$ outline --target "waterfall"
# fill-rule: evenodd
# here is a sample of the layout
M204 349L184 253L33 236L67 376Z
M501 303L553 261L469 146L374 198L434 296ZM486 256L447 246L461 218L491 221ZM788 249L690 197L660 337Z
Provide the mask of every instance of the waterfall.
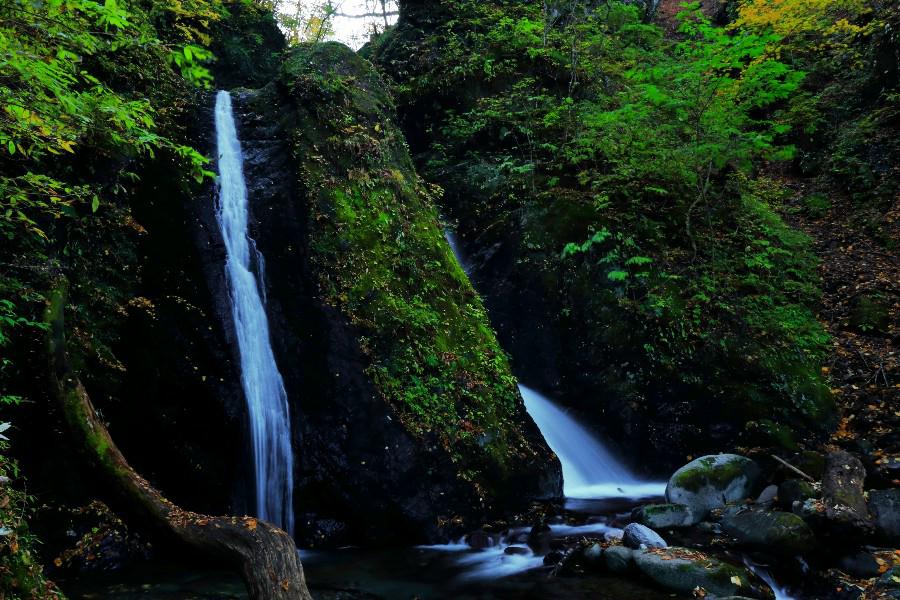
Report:
M622 497L633 498L664 495L665 483L645 482L637 478L623 465L616 460L590 432L548 399L530 388L520 384L519 388L523 397L527 411L535 422L551 449L557 454L562 466L565 497L584 499Z
M264 261L248 231L248 195L243 173L243 161L229 94L220 90L216 96L215 119L217 142L219 180L216 218L225 244L227 257L225 268L240 359L242 388L247 401L253 449L256 493L256 513L259 518L274 523L289 532L293 533L293 507L292 454L288 403L282 377L277 367L270 339L269 326L265 309Z
M575 499L593 499L627 497L636 498L664 495L665 483L643 481L634 476L626 467L616 460L590 432L548 399L537 392L519 383L519 389L523 397L527 411L541 432L550 448L556 453L562 465L564 496ZM451 250L465 272L469 274L469 266L463 258L456 238L452 230L445 228L444 233Z

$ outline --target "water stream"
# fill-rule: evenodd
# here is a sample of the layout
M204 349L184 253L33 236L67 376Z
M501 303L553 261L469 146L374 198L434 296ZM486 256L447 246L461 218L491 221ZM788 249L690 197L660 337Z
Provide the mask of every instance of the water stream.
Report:
M252 441L255 477L256 515L275 524L293 533L293 494L291 438L288 402L281 374L278 369L272 348L265 304L264 260L248 230L249 218L248 196L243 171L243 159L234 119L230 94L221 90L216 96L215 117L219 178L216 217L227 252L225 268L230 295L231 309L240 358L242 386L247 403Z

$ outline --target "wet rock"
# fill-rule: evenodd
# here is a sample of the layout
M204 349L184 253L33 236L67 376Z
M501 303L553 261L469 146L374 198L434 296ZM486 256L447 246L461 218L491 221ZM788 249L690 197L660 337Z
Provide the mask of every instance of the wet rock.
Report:
M504 554L509 555L528 555L533 552L528 548L523 546L510 546L504 549Z
M747 569L725 563L702 553L682 548L673 547L665 550L639 551L634 553L634 559L638 569L657 584L674 592L689 595L698 587L706 591L709 596L733 596L739 594L753 598L773 598L774 596L769 588L757 580Z
M739 544L758 550L762 550L774 554L793 556L811 551L815 545L815 537L811 528L802 518L792 513L742 507L729 507L724 510L721 522L724 531L737 539Z
M793 510L795 501L801 503L808 499L817 497L818 495L815 489L809 482L798 479L790 479L781 483L778 490L778 495L779 505L786 510Z
M837 451L826 456L825 472L822 480L825 517L840 533L856 535L871 531L872 527L868 520L868 510L864 494L865 469L860 460L846 451Z
M667 544L663 538L657 533L648 527L638 523L631 523L625 527L622 541L624 546L635 549L641 548L643 546L647 548L666 548Z
M490 547L494 545L494 541L491 535L481 529L470 533L465 537L465 543L475 550L482 550Z
M866 579L879 576L880 572L879 565L874 556L870 553L860 550L842 557L838 562L838 567L846 573L855 577Z
M543 563L546 566L556 565L562 561L566 556L560 551L555 550L550 552L549 552L544 556Z
M874 490L869 492L869 507L873 516L877 532L880 538L889 543L896 545L900 544L900 489L895 488L888 490Z
M550 527L546 524L540 524L534 526L528 534L527 543L528 547L536 554L542 555L547 554L550 550L553 537Z
M738 455L730 454L719 454L701 457L678 469L669 480L666 490L666 497L669 502L688 506L695 517L702 519L711 509L721 507L728 503L749 498L754 491L761 476L761 470L754 461Z
M699 521L693 514L688 506L680 504L655 504L638 507L632 513L632 520L653 529L660 529L688 527Z
M634 564L634 550L623 546L610 546L603 552L603 561L608 571L615 574L622 574L631 570Z
M875 597L885 597L895 599L900 599L900 566L895 566L883 574L876 582L873 589L882 596Z
M755 501L756 504L768 506L774 504L779 492L779 487L775 485L769 485L761 492Z

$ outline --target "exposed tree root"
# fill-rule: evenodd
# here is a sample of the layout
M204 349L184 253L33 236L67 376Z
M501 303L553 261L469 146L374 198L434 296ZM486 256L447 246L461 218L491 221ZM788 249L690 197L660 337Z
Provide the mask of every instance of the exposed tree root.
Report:
M162 533L241 570L251 598L255 600L312 600L307 588L303 571L293 539L284 531L268 523L249 517L216 517L202 515L184 510L168 500L146 480L133 470L117 447L95 409L85 389L69 363L66 347L64 313L66 282L62 279L53 292L45 315L48 331L51 391L55 394L70 434L76 444L108 484L113 502L133 518L149 523Z

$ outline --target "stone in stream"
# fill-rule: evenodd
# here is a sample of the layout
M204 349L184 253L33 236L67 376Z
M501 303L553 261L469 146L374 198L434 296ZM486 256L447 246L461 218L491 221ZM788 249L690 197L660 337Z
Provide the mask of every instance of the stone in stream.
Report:
M604 551L603 556L604 563L608 571L615 574L624 574L631 570L634 564L634 550L623 546L610 546Z
M885 541L894 545L900 544L900 488L885 490L873 490L869 492L869 507L873 516L878 535Z
M752 495L761 476L761 471L754 461L738 455L730 454L719 454L701 457L680 468L671 476L666 489L666 497L669 502L687 506L698 521L705 517L711 509L723 507L728 503L746 499Z
M504 549L504 555L528 555L532 553L530 549L526 547L522 546L510 546Z
M494 545L494 541L491 535L481 529L470 533L465 537L465 543L475 550L482 550L490 547Z
M761 492L755 501L755 504L768 506L774 504L779 492L779 487L775 485L769 485Z
M802 518L792 513L773 511L752 507L728 507L724 510L721 520L721 524L725 532L737 539L740 545L778 555L791 556L807 553L814 549L816 541L813 531Z
M662 529L688 527L698 522L688 506L680 504L652 504L639 507L632 511L632 520L653 529Z
M822 485L826 519L840 533L855 536L871 532L873 527L869 521L868 509L864 493L865 469L859 459L844 450L830 453L826 458Z
M638 549L642 547L651 548L666 548L667 544L663 538L657 533L648 527L638 523L630 523L624 529L622 541L624 546L633 549Z
M746 597L771 599L775 596L767 586L759 582L753 574L745 568L736 566L723 562L697 551L677 547L634 552L634 561L640 571L660 586L677 593L691 595L697 587L702 588L709 596L734 596L739 594Z
M881 574L880 566L875 557L871 553L860 550L858 550L841 558L838 562L838 567L844 572L857 578L866 579L877 577Z
M553 535L550 527L546 524L540 524L534 526L529 533L527 539L527 545L535 554L544 555L550 551L551 543L553 539Z
M798 479L788 479L780 484L778 491L778 500L781 507L786 510L794 510L794 502L802 503L808 499L817 497L818 495L815 489L809 482Z

